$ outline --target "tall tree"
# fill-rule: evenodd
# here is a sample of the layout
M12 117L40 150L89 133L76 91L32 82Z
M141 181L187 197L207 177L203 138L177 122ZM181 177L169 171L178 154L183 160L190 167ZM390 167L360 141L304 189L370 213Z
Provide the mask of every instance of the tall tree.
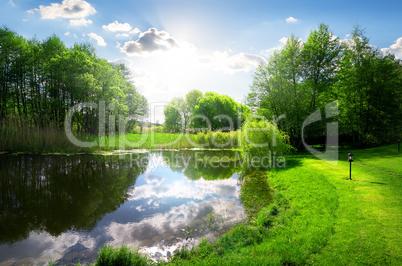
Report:
M184 110L182 110L184 118L184 129L187 129L188 125L188 121L191 115L194 111L194 109L198 100L199 99L203 97L203 93L201 91L195 90L193 90L186 94L184 103L182 109Z

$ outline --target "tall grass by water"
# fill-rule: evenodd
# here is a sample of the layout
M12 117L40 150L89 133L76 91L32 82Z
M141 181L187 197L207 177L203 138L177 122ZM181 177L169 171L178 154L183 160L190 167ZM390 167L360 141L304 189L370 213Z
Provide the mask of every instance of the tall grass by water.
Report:
M74 137L80 141L96 143L90 148L81 147L73 144L67 137L64 131L51 126L43 127L33 127L28 125L22 126L16 123L7 123L0 126L0 152L19 152L42 153L87 153L120 150L143 149L178 149L201 148L229 149L239 147L240 139L240 131L226 132L218 132L178 133L171 133L155 132L152 130L147 130L140 133L128 133L124 134L108 135L100 137L96 135L73 133Z
M89 148L83 148L75 145L69 141L64 132L59 130L56 128L51 126L41 127L21 126L14 123L7 123L0 126L0 152L21 152L40 153L44 152L55 153L59 152L72 153L89 152ZM84 140L88 140L89 136L83 134L78 137Z

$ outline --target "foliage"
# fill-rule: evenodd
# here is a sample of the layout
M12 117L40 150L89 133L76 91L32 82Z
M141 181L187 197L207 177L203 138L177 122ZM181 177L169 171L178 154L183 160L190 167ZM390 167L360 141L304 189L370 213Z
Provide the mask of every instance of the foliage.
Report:
M250 158L257 157L261 159L266 157L270 155L282 155L286 153L289 149L288 141L288 137L279 130L275 126L264 119L258 120L254 119L245 123L242 128L241 141L241 146L243 157L249 156Z
M199 98L194 108L193 115L192 126L199 129L202 128L210 130L217 130L230 131L239 129L241 127L241 123L251 114L250 110L245 106L236 102L231 98L225 95L221 95L211 92L206 92L203 98Z
M165 132L180 132L182 129L182 117L181 112L183 104L183 99L179 97L174 97L172 101L167 104L164 109L164 114L165 118L164 127Z
M341 66L338 76L339 81L336 85L336 95L339 100L340 112L341 133L351 137L353 141L361 144L365 146L377 146L394 141L401 131L402 117L400 114L402 111L402 68L401 61L396 59L390 55L384 55L379 51L374 49L369 43L368 38L364 36L364 32L360 28L355 28L350 41L344 43L343 54L341 58Z
M326 133L326 117L310 125L304 129L304 136L301 135L303 123L308 116L318 109L323 110L327 104L337 100L339 113L338 119L340 127L339 131L343 140L370 146L380 145L395 140L401 129L402 117L398 114L402 113L402 66L401 61L390 55L385 55L380 51L369 44L368 38L364 36L364 32L357 27L353 32L350 39L340 41L330 30L328 25L320 24L318 29L311 31L307 41L303 44L295 37L291 36L282 50L273 54L266 64L262 65L256 70L252 87L248 97L248 105L257 109L258 113L278 124L279 129L285 132L290 138L290 143L299 149L302 147L302 136L310 143L323 143Z
M110 246L105 246L101 249L95 262L95 266L122 266L143 265L149 265L152 261L144 255L140 253L138 248L134 249L128 247L123 245L119 248L114 247Z
M105 118L111 115L119 115L130 116L133 121L139 121L148 111L146 98L139 94L134 86L129 80L128 69L123 65L112 64L96 56L94 48L88 44L76 44L69 49L54 35L41 42L35 39L27 40L3 26L0 30L0 125L9 120L17 120L21 127L27 124L33 127L55 126L59 130L64 128L65 117L69 109L78 104L88 102L99 104L103 102L106 108ZM99 126L99 113L100 105L93 108L79 108L73 117L72 129L79 132L94 133ZM109 131L109 119L106 119L106 131Z

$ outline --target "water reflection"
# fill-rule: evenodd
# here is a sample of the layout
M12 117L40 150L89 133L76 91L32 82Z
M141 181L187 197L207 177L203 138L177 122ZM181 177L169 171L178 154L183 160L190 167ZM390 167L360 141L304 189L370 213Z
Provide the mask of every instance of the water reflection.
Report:
M182 151L135 154L122 158L118 156L99 156L91 155L69 156L36 156L30 155L0 156L1 207L0 234L0 262L14 262L32 264L58 260L58 265L73 262L89 262L94 259L99 248L105 243L116 245L126 244L133 245L141 245L143 250L151 253L154 258L166 257L182 246L190 246L198 242L201 236L214 237L234 224L246 218L243 207L239 199L243 194L240 187L236 154L232 152L196 152ZM224 166L211 162L215 158L224 158ZM191 228L191 234L186 233L187 228Z
M0 160L1 196L0 208L1 212L0 229L0 243L11 243L28 237L30 232L36 230L46 231L53 236L57 236L68 230L91 230L101 218L105 214L115 210L129 197L128 188L134 184L138 175L146 170L146 163L142 167L130 168L127 160L119 160L110 156L42 156L21 155L17 156L2 156Z
M263 171L258 169L245 169L241 174L240 179L241 185L241 193L240 198L243 204L244 208L248 221L252 220L260 212L262 208L267 206L273 202L273 192L272 188L268 185L267 180L267 171Z

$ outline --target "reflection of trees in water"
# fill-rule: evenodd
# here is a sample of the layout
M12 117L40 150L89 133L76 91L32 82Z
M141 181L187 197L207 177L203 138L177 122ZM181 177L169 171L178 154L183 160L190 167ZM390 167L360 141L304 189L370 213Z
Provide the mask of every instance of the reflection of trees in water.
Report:
M241 172L239 180L241 184L241 189L240 198L243 204L247 218L249 221L255 218L262 208L267 206L273 202L273 189L268 185L267 180L267 170L250 169L246 169Z
M55 237L68 230L89 230L93 228L103 215L117 209L128 197L127 191L135 182L138 175L145 171L146 165L130 167L130 162L126 160L121 160L116 156L98 156L92 155L70 156L43 156L21 155L17 156L0 156L0 180L1 184L0 205L1 214L0 225L0 243L13 242L27 238L32 230L44 230Z
M166 151L168 152L161 152L165 162L173 171L179 172L183 172L186 177L192 180L197 180L201 178L205 180L215 180L219 179L222 180L230 178L235 173L239 173L239 164L236 160L240 158L238 154L237 158L235 152L231 151Z

